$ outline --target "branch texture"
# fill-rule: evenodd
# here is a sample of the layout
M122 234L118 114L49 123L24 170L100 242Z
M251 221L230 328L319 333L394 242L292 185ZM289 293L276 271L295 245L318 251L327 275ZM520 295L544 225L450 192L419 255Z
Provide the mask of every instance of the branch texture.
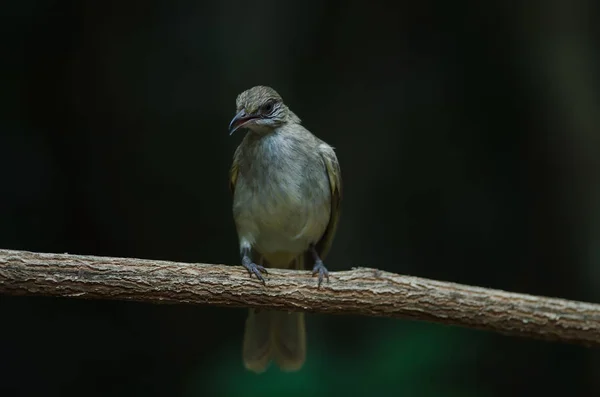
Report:
M527 295L405 276L367 268L362 268L330 273L330 282L317 289L317 280L307 271L269 269L266 286L251 278L242 266L180 263L150 260L41 253L7 250L0 250L0 295L36 295L123 300L160 303L186 303L235 307L248 307L320 313L405 318L428 321L498 332L503 334L574 343L590 346L600 346L600 305L552 298Z

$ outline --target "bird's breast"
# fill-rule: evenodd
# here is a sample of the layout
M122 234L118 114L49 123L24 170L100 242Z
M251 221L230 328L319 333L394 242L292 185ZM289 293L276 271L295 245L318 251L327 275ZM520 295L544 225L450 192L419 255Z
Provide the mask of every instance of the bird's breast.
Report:
M266 252L286 251L299 253L307 249L309 244L317 242L323 234L329 221L331 205L329 184L324 167L319 157L303 154L298 150L285 152L274 149L263 151L262 155L253 156L253 161L240 168L234 196L233 212L239 235L255 243L259 251Z

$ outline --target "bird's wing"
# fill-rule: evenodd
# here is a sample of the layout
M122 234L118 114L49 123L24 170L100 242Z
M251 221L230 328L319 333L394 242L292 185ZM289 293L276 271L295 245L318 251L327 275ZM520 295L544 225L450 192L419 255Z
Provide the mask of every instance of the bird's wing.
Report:
M316 249L323 261L332 244L334 236L336 232L340 214L342 194L342 183L341 172L337 157L332 147L324 143L320 144L320 153L324 163L329 181L331 196L331 213L328 225L323 235L317 244Z
M241 152L241 144L236 150L233 157L233 161L230 169L229 176L229 187L232 194L234 193L238 175L239 165L239 160Z

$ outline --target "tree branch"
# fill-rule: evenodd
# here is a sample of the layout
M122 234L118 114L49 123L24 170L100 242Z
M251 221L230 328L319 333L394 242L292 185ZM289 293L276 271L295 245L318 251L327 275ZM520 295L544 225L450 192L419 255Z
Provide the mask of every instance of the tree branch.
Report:
M0 250L0 294L13 295L45 295L49 296L125 300L161 303L186 303L236 307L248 307L321 313L404 318L428 321L498 332L503 334L582 344L588 346L600 346L600 305L559 299L520 294L399 275L373 269L363 268L330 273L330 281L317 290L317 280L307 271L270 269L266 287L250 276L242 266L179 263L163 261L28 252L24 251Z

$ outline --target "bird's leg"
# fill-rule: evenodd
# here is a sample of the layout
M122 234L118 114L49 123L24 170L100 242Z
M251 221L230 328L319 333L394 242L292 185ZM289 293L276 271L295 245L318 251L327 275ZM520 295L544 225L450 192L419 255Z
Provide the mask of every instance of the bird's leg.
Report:
M265 281L261 273L268 274L267 270L261 265L255 264L250 257L250 247L243 247L241 251L242 257L242 264L248 271L251 278L253 274L265 285Z
M317 252L314 244L311 244L309 249L313 256L315 263L312 272L313 277L317 274L319 275L318 280L318 287L320 287L322 283L324 276L329 283L329 276L327 268L324 265Z

